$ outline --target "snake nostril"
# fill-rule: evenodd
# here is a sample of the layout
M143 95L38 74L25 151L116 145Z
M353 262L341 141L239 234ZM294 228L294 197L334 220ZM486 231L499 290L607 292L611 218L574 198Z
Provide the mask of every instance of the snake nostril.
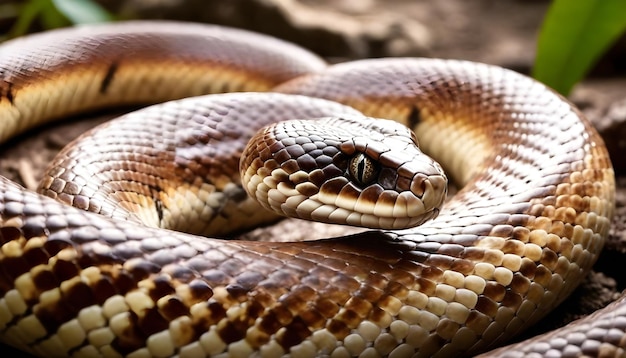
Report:
M422 198L427 189L427 183L426 185L427 177L417 174L413 179L411 183L410 190L413 194L420 198Z

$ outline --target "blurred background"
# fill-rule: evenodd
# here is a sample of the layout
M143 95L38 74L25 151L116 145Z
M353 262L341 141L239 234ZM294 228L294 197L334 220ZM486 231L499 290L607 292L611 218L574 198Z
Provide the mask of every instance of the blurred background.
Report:
M596 1L564 0L560 1L534 0L306 0L0 0L0 41L33 32L85 22L133 19L166 19L214 23L253 30L297 43L333 62L369 57L400 56L415 56L449 58L477 61L503 66L525 74L541 77L535 68L540 37L544 36L543 48L552 58L567 50L570 62L589 57L588 50L601 43L585 70L571 79L570 84L558 89L581 108L603 135L609 147L618 174L617 215L607 247L591 275L571 299L528 335L549 330L602 307L615 298L626 285L626 279L619 264L626 249L626 195L625 188L626 159L623 153L626 146L626 38L622 33L626 22L606 41L600 32L610 16L582 11L582 19L563 11L551 27L558 30L546 35L541 33L548 27L546 17L556 3L600 3ZM47 129L0 147L0 173L28 187L34 186L41 170L62 146L87 128L110 118L110 114L94 116L83 122L71 122ZM560 65L545 59L546 83L558 87ZM572 30L567 26L591 22L589 28L579 27ZM0 347L0 352L17 355L6 348ZM626 10L615 14L626 19ZM611 9L602 9L610 15ZM618 1L606 0L605 4Z
M421 56L464 59L496 64L528 73L534 59L538 33L551 1L543 0L441 0L437 1L417 0L210 0L0 0L0 32L5 38L11 35L67 25L78 22L89 22L108 16L112 19L170 19L214 23L243 28L273 35L300 44L329 59L341 60L368 57L393 56ZM610 75L626 70L626 41L622 39L616 43L596 67L595 74Z

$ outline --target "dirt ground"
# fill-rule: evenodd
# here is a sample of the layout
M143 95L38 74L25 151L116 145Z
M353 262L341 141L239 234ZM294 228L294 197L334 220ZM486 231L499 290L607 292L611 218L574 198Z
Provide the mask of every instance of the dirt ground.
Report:
M479 0L472 1L460 0L419 1L413 0L367 0L315 1L311 0L237 1L137 1L101 1L111 9L128 17L185 19L233 25L268 33L297 42L321 54L333 62L362 57L393 56L422 56L464 59L500 65L528 74L532 65L536 37L549 1ZM618 176L619 185L617 214L609 242L592 273L571 298L527 335L551 329L600 308L616 298L626 286L626 279L617 263L624 259L626 235L624 220L626 216L625 177ZM609 139L613 146L612 158L617 162L622 160L622 131L620 123L626 120L626 77L624 73L624 46L618 46L602 59L590 78L577 86L570 97L600 129L612 135ZM72 120L36 130L0 146L0 173L32 189L36 187L43 169L59 149L85 130L112 117L115 113L86 116L82 121Z

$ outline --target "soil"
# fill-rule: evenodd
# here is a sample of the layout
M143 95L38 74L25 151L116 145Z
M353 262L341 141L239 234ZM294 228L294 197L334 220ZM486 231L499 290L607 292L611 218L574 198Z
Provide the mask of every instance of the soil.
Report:
M416 1L412 0L296 1L281 0L267 1L138 1L101 1L109 8L125 17L166 18L213 22L248 28L292 40L316 51L333 62L362 57L383 56L422 56L463 59L496 64L528 74L532 65L536 37L549 2L545 1L483 0L468 1L462 0ZM626 179L619 168L618 176L617 213L609 241L594 270L572 297L525 335L529 336L557 327L602 307L617 297L626 285L626 279L618 264L624 257L626 237L625 223L626 211ZM570 97L598 127L606 136L613 151L611 156L620 169L623 123L626 119L626 77L616 62L625 51L618 45L600 61L592 76L578 85ZM35 188L44 168L64 145L89 128L119 114L115 112L70 119L59 124L37 129L0 147L0 173L31 189ZM263 17L250 15L249 7L273 20L265 22ZM382 17L384 24L377 27L373 21ZM331 15L334 21L326 20Z

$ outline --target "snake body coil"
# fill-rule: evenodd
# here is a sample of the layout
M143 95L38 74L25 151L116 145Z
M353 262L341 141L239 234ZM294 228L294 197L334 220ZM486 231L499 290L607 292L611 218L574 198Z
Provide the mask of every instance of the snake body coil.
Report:
M82 136L57 159L43 181L42 193L79 207L75 208L22 188L0 176L0 336L4 342L37 355L160 357L237 356L423 357L474 354L492 349L540 319L568 295L595 262L609 229L614 203L614 174L603 141L575 107L540 83L501 68L467 62L426 59L385 59L357 61L328 67L302 49L259 35L216 27L176 23L140 22L62 30L9 42L0 47L0 139L5 140L33 126L58 117L106 106L160 101L212 92L265 91L283 92L210 95L152 106ZM423 150L441 162L462 189L439 209L442 178L436 165L425 159L418 164L390 150L398 146L409 148L412 136L404 129L387 130L386 122L374 125L387 147L360 134L345 140L308 136L291 127L297 138L270 143L282 153L268 157L298 156L267 167L256 166L249 173L270 172L265 196L277 202L285 196L285 204L271 205L304 217L353 218L346 207L366 213L360 223L373 227L374 211L395 216L375 224L388 228L318 241L283 243L209 239L157 228L163 226L195 233L223 235L227 224L246 216L250 226L276 216L258 213L235 180L239 173L227 168L245 150L245 137L274 120L324 117L364 118L357 110L368 116L393 119L414 129ZM521 356L526 353L572 355L623 354L625 325L605 312L597 319L496 354ZM410 226L409 219L396 219L422 204L427 222L413 229L387 229L395 225ZM315 202L286 198L291 192L314 193ZM311 162L325 163L325 170L306 169ZM320 175L335 175L335 185L327 185ZM373 161L374 177L366 169L365 156ZM208 229L199 219L217 221ZM330 201L334 206L309 214ZM345 188L334 197L329 187ZM301 182L305 171L314 184ZM323 149L337 141L340 150ZM193 213L178 220L180 210ZM412 174L425 167L426 174Z

